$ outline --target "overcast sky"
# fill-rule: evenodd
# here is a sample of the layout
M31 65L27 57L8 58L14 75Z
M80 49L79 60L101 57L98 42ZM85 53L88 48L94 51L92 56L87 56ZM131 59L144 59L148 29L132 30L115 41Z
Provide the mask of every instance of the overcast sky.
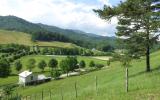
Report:
M103 20L98 17L92 10L93 9L95 9L102 8L104 4L109 5L116 5L121 1L119 0L0 0L0 15L3 16L8 15L12 15L17 16L32 22L36 23L40 23L57 26L62 28L73 29L81 30L86 32L93 33L100 35L107 36L113 36L116 30L115 28L117 23L117 19L116 18L111 21L110 23Z

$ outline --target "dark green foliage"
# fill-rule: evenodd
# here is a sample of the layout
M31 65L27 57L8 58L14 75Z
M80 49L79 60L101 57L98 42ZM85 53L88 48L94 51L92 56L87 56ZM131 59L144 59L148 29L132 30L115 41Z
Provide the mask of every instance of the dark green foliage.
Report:
M104 44L106 45L102 44L100 46L99 44L98 50L100 50L106 52L113 52L115 48L116 47L109 44L108 45Z
M22 62L21 64L20 60L19 60L15 62L14 65L16 70L19 71L22 69Z
M99 56L104 55L102 56L107 55L112 55L112 53L102 52L100 51L96 52L98 51L93 51L89 49L81 48L63 48L55 47L53 48L45 47L41 49L40 53L43 55L75 55L90 56L94 56L92 55L97 56Z
M107 60L107 66L110 66L110 60Z
M101 68L105 66L102 64L95 64L95 67L100 69Z
M90 67L95 67L95 62L94 61L90 61L89 66Z
M54 33L46 31L39 31L32 34L32 41L37 41L35 40L44 41L59 41L66 42L70 42L70 39L58 33Z
M43 60L41 60L38 64L38 68L42 70L43 72L44 70L47 65L45 61Z
M97 48L98 50L99 46L99 45L104 44L109 44L113 46L114 48L115 44L115 37L107 37L107 36L105 37L96 35L91 33L87 33L80 31L77 30L63 29L53 26L51 26L40 24L40 26L47 30L52 32L56 32L62 34L67 37L71 39L72 40L71 42L80 46L88 48Z
M55 71L51 71L51 75L54 79L58 79L61 74L58 70L53 70Z
M100 36L93 34L87 33L80 31L77 30L63 29L53 26L49 26L41 24L36 24L28 22L20 18L13 16L0 16L0 29L11 30L23 32L28 33L32 35L32 40L34 41L38 40L47 41L55 41L53 40L59 41L70 42L78 45L83 47L90 48L99 48L97 47L101 44L109 44L113 46L114 48L115 44L115 37L106 37Z
M58 63L59 62L55 59L54 58L50 59L50 60L48 64L49 67L52 68L52 69L57 67Z
M119 21L118 24L117 28L118 32L115 34L119 37L126 37L122 39L123 41L122 45L123 44L125 44L125 49L127 49L129 56L136 58L140 57L141 56L146 55L146 71L150 71L150 50L157 41L158 38L160 34L159 35L160 29L159 31L160 25L160 11L155 11L155 9L159 9L160 8L156 5L157 6L152 6L153 2L153 0L127 0L123 2L122 2L117 6L113 7L105 6L104 7L101 11L101 9L95 10L94 11L99 14L99 15L102 19L109 20L113 17L117 17Z
M73 70L78 68L78 64L77 66L78 62L76 57L72 57L68 56L68 57L64 59L60 62L60 66L63 72L68 73L70 71L75 71Z
M84 59L83 61L82 59L79 63L79 67L81 68L85 68L86 66Z
M132 59L131 58L131 57L126 54L122 55L118 55L120 56L120 59L119 59L123 67L127 67L125 68L132 66L130 64Z
M1 45L0 50L0 52L5 53L18 53L24 51L24 52L28 52L30 50L29 46L20 45L18 44L8 44L6 45Z
M9 75L11 71L10 69L10 65L8 61L5 59L0 59L0 77L5 77Z
M3 90L3 94L6 95L11 95L13 90L13 87L11 86L3 86L5 87L1 90Z
M30 23L23 19L13 16L0 16L0 27L1 29L12 30L23 32L29 33L33 33L38 31L45 30L43 28L39 27L40 26L32 23Z
M26 65L29 70L32 71L32 69L36 66L35 63L36 65L36 60L32 58L27 61L27 65Z
M68 63L66 59L62 59L64 60L61 60L59 65L61 69L63 72L63 73L67 73L68 76L68 72L70 71L70 69L68 65Z

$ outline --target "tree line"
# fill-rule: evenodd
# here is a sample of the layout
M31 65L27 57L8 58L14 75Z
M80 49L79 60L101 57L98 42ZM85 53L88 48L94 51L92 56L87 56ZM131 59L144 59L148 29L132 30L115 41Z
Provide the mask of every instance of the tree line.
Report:
M21 61L22 60L16 60L13 64L14 69L18 72L20 72L22 70L23 66L26 66L29 71L33 71L34 68L37 67L42 71L40 72L44 72L45 68L48 67L50 68L50 75L56 79L60 77L59 76L63 73L67 73L67 76L69 72L73 72L76 70L74 69L85 68L86 66L86 62L83 60L82 60L78 62L77 57L75 56L67 56L67 57L63 59L59 62L54 58L50 59L48 62L48 63L44 60L40 60L39 62L35 62L37 61L33 58L28 59L26 63L26 65L23 65ZM12 71L11 68L11 64L5 59L0 59L0 77L5 77L9 76ZM89 63L89 67L94 68L101 68L105 66L102 64L97 64L93 61L91 60Z

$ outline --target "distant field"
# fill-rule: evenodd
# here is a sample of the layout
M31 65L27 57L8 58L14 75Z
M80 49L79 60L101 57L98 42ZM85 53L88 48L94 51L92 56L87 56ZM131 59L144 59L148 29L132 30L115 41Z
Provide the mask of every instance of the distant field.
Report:
M93 58L101 60L106 60L107 61L112 57L102 56L95 56L97 57L93 57Z
M68 48L72 48L77 47L77 46L71 43L57 42L56 41L50 42L41 42L43 41L33 42L31 40L31 36L28 34L22 32L8 31L4 30L0 30L0 44L6 44L13 43L26 45L30 46L34 45L45 46L51 46Z

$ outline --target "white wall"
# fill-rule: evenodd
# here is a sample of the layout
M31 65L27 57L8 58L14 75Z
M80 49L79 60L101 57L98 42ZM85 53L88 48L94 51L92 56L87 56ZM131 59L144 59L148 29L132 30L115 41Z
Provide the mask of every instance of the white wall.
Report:
M22 84L32 82L37 80L37 75L32 74L26 77L23 77L19 76L19 84ZM30 78L33 77L33 79Z

